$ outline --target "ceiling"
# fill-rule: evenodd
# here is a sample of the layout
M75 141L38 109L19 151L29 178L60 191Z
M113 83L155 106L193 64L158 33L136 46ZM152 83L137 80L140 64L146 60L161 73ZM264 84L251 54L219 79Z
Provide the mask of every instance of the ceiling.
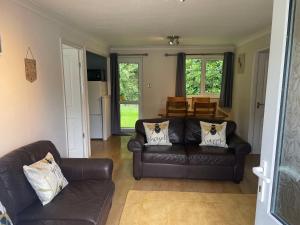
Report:
M62 19L79 27L90 33L92 33L106 42L111 46L117 47L122 46L133 46L166 45L167 41L166 36L174 34L181 36L181 45L222 45L235 44L245 38L253 34L267 29L271 25L273 0L187 0L183 3L178 0L110 0L106 1L102 0L31 0L32 2Z

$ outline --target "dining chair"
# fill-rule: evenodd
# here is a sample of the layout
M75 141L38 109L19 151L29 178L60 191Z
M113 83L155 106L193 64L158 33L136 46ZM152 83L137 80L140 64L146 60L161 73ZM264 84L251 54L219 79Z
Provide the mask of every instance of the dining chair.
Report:
M182 101L176 100L178 101L167 101L166 106L166 117L183 117L187 116L188 109L188 105L187 101Z
M172 102L181 102L186 101L186 97L169 97L168 96L167 101Z
M192 108L194 108L194 104L197 102L202 103L210 103L210 97L192 97Z
M194 107L194 116L197 117L205 117L212 118L216 116L217 107L217 103L215 102L195 102Z

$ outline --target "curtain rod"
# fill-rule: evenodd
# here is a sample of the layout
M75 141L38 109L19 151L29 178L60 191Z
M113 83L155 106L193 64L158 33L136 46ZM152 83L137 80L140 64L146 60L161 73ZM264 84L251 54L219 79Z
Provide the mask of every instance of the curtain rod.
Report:
M148 56L148 53L142 53L140 54L118 54L118 56Z
M185 54L187 55L194 56L201 55L205 55L203 56L208 55L222 55L223 57L224 53L190 53L192 54ZM166 57L171 56L177 56L177 54L170 54L166 53L165 55Z

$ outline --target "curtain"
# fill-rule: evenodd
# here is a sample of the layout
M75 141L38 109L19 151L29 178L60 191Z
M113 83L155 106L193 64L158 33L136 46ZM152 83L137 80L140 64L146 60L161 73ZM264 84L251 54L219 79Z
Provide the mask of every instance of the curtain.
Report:
M224 53L223 72L222 81L220 97L219 105L222 107L232 108L232 99L233 87L234 67L234 53L230 52L226 52Z
M120 122L120 95L119 76L119 75L118 54L114 53L113 53L111 54L110 55L110 62L111 82L111 131L113 135L117 135L121 133Z
M176 81L175 96L181 97L180 96L186 97L186 82L185 78L186 62L186 54L184 53L178 53L177 56L177 64Z

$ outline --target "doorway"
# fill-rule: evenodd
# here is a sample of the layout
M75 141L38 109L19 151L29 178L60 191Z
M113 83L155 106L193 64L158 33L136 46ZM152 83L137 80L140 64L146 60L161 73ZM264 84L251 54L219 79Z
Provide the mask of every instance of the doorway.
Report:
M252 141L253 153L256 154L260 154L261 144L262 133L264 117L266 88L267 82L268 69L269 59L269 49L265 50L263 50L258 52L256 56L255 69L256 80L255 91L255 99L253 103L251 104L254 104L253 109L254 109L253 134Z
M120 124L122 133L128 131L133 131L135 126L136 121L141 117L141 94L142 60L141 58L122 58L122 56L119 60L120 86L120 118L121 122Z
M83 49L67 44L62 43L61 45L62 53L63 73L65 112L65 116L67 141L68 157L71 158L84 158L88 157L88 148L89 144L86 143L86 136L87 132L86 129L85 116L85 111L83 106L84 100L83 98L84 94L83 86L84 88L84 74L82 66L83 64Z

